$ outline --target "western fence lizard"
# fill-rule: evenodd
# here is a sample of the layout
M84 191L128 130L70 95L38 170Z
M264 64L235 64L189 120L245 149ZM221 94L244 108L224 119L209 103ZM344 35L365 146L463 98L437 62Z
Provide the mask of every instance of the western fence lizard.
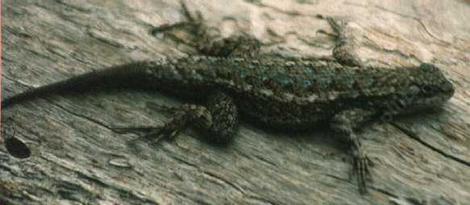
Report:
M84 91L96 88L141 88L166 92L193 100L194 104L185 104L177 108L161 107L174 113L171 119L161 127L148 130L147 136L173 137L190 125L203 131L210 140L221 143L228 143L235 133L239 117L256 122L267 127L286 130L305 130L316 124L327 123L334 132L350 142L353 161L353 171L357 174L360 193L366 193L366 179L369 174L367 157L361 147L360 139L354 132L366 122L438 106L448 100L454 94L454 87L436 66L424 63L414 67L364 67L351 55L344 54L345 39L339 39L335 55L336 60L290 58L272 55L259 56L255 55L260 45L256 39L246 35L223 38L214 37L202 21L202 16L192 17L183 5L188 22L159 27L153 32L163 32L182 26L190 29L196 36L194 46L206 56L194 56L126 64L82 75L63 81L30 90L3 100L2 107L7 108L24 101L52 94L65 94L74 91ZM326 18L330 23L342 38L340 25L330 18Z

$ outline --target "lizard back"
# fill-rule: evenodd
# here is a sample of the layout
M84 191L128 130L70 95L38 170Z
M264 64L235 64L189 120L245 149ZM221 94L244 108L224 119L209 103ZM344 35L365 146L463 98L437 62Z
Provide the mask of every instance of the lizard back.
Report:
M444 76L438 68L430 64L425 64L415 67L398 67L392 68L370 67L352 67L343 65L335 61L290 59L280 57L248 58L223 58L194 56L171 60L148 61L126 64L85 74L52 84L32 89L9 98L3 100L2 106L7 107L13 104L52 94L66 94L72 91L84 91L99 88L141 88L166 91L182 96L192 98L203 98L208 91L217 90L225 92L233 96L243 115L269 125L278 125L301 128L323 120L327 120L339 111L352 108L376 109L382 113L393 110L399 113L423 107L439 105L451 97L454 91L452 85ZM400 109L393 108L389 105L398 105Z

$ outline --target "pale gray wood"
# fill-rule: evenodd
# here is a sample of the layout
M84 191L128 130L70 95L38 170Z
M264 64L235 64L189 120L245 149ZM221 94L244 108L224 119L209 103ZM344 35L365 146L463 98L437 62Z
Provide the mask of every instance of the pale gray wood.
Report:
M467 1L456 0L442 1L394 1L390 0L350 1L202 1L187 1L191 10L200 10L211 25L218 25L227 33L245 31L253 34L267 43L278 42L263 48L263 52L269 52L316 57L330 55L333 44L332 31L324 20L317 18L318 14L338 17L349 22L348 29L358 47L357 53L366 64L416 65L423 61L434 63L443 68L456 86L456 94L445 106L442 112L415 116L388 123L376 124L363 132L365 147L375 165L372 169L374 179L369 195L359 196L355 178L348 178L350 166L345 145L330 137L330 133L322 131L301 135L274 133L243 124L233 143L226 147L214 147L198 139L195 133L187 132L172 142L163 142L157 146L139 142L137 148L126 143L137 136L112 133L110 127L132 125L160 125L167 120L161 113L147 109L145 103L149 101L174 105L180 102L157 93L129 92L90 93L82 96L54 96L25 103L3 112L2 119L15 128L17 137L25 141L32 150L32 157L22 160L11 157L1 145L0 152L0 204L401 204L468 204L470 200L470 112L469 90L470 40L470 7ZM181 11L177 1L129 0L104 1L100 0L33 0L27 1L5 0L2 5L3 45L2 95L9 96L34 87L113 65L165 56L179 56L192 51L167 39L155 38L148 33L151 26L182 21Z

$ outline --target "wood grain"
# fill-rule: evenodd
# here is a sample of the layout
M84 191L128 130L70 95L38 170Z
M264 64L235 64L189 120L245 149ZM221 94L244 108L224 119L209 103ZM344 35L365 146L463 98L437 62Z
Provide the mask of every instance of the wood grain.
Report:
M365 148L374 162L372 172L374 179L369 195L359 196L355 179L348 177L350 166L345 145L333 138L327 130L305 134L274 133L243 123L233 143L226 147L216 147L199 140L196 134L189 131L172 141L154 145L145 143L129 144L136 136L131 134L123 135L112 132L110 128L120 126L154 126L163 124L167 118L161 113L147 108L144 103L151 102L174 105L180 103L169 97L158 93L128 92L87 93L79 96L54 96L25 103L2 112L3 124L14 128L17 137L25 141L32 151L32 157L25 159L14 158L1 145L0 152L0 204L399 204L470 204L470 80L470 25L466 19L470 19L470 5L464 1L456 0L428 2L423 0L409 1L316 1L312 0L268 1L202 1L187 1L191 11L200 10L210 25L218 26L227 34L243 31L251 33L267 44L262 52L275 52L297 56L330 56L334 44L328 24L316 15L334 16L348 22L348 29L358 47L356 52L366 64L416 65L422 62L431 62L443 68L456 87L456 94L440 112L430 113L373 125L362 133ZM28 89L112 65L167 56L181 56L194 51L169 39L152 37L148 32L154 26L183 20L179 3L167 0L118 0L112 1L90 0L37 0L25 1L5 0L2 7L3 45L2 93L4 98Z

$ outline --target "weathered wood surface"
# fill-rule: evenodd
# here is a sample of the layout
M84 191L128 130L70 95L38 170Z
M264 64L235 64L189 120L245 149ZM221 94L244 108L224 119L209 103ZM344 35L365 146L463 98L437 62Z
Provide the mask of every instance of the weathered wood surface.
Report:
M303 56L329 56L333 45L332 31L324 20L317 18L318 14L339 17L349 22L348 29L358 45L357 54L368 64L416 65L421 62L432 62L443 68L456 87L456 93L442 112L411 117L390 123L376 124L363 132L365 147L375 165L372 170L374 180L368 195L362 196L358 193L355 178L348 179L350 166L345 145L330 137L329 132L317 132L301 135L274 133L243 124L233 143L226 147L214 147L198 139L194 133L187 132L172 142L163 142L157 146L139 142L137 150L127 143L137 136L114 134L109 127L132 125L160 125L167 119L160 113L146 108L145 102L177 104L173 99L156 93L132 92L91 93L81 96L56 96L25 103L2 112L2 120L16 130L16 136L25 141L32 150L32 157L22 160L11 157L2 145L0 149L0 204L401 204L470 204L470 80L470 6L468 1L457 0L439 1L394 1L390 0L350 1L316 1L312 0L270 1L202 1L187 1L191 10L200 10L211 25L219 25L226 33L243 31L251 33L271 45L263 47L263 52L275 52ZM148 30L154 26L183 20L177 1L129 0L104 1L100 0L4 0L2 9L3 31L3 52L2 91L4 97L41 85L112 65L164 56L176 56L193 51L170 40L150 36Z

